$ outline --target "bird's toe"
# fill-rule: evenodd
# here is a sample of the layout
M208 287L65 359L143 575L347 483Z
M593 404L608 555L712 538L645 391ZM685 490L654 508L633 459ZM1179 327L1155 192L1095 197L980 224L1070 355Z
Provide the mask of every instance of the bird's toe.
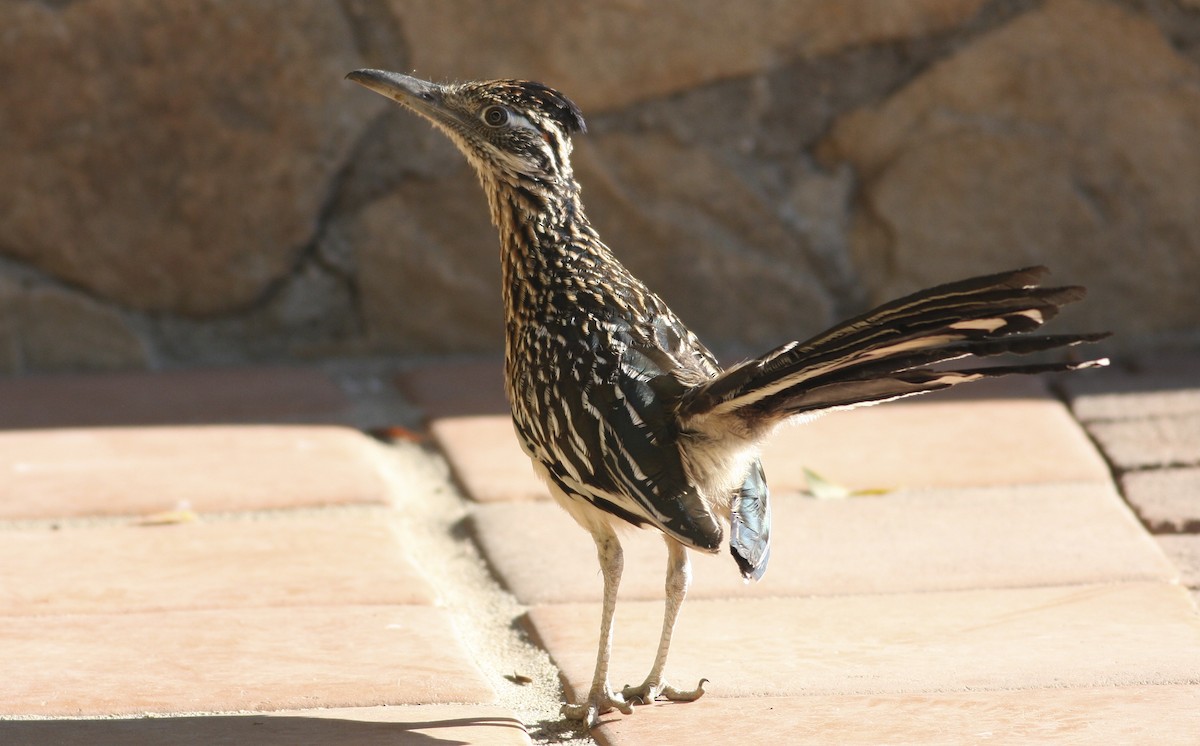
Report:
M561 714L568 719L582 721L589 729L597 724L600 716L615 709L627 715L632 713L632 707L621 693L605 690L594 690L589 695L586 701L576 704L567 703L562 706Z
M660 697L671 701L688 702L698 700L704 693L704 686L708 679L701 679L696 688L691 690L682 690L676 688L665 681L653 681L649 679L638 686L625 686L622 691L622 696L626 701L641 704L650 704Z

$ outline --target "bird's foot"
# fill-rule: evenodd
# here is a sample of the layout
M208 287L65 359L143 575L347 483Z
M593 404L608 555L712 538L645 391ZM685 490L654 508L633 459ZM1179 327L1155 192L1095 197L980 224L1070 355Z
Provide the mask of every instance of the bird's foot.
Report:
M639 686L624 686L621 696L627 701L639 704L650 704L660 697L664 698L670 701L687 702L698 700L704 693L704 686L708 679L701 679L694 690L683 690L677 689L664 681L655 681L648 679Z
M601 688L593 688L586 701L578 704L564 704L561 709L561 714L568 719L583 721L586 727L590 729L598 723L598 717L615 709L627 715L632 713L632 708L622 694L610 690L607 685Z

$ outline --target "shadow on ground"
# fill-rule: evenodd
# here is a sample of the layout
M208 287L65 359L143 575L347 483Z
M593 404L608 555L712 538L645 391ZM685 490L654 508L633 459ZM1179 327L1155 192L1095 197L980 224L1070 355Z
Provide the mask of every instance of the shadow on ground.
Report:
M497 737L507 730L523 731L523 727L517 720L502 718L468 718L418 722L379 722L301 715L227 715L219 716L159 717L134 719L54 720L0 722L0 742L10 746L42 746L49 743L59 746L169 744L173 746L211 746L251 744L262 746L290 746L306 744L338 744L342 746L373 746L378 743L393 746L448 746L473 743Z

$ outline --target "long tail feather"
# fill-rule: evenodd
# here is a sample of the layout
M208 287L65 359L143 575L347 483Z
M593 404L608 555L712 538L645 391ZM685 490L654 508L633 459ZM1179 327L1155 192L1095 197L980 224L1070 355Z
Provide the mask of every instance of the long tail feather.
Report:
M1028 354L1097 341L1108 334L1024 335L1054 317L1062 306L1085 297L1082 287L1040 288L1036 283L1048 272L1044 267L1034 267L946 284L893 301L836 326L802 343L790 343L760 357L732 368L716 378L691 390L679 410L685 423L734 417L751 431L794 415L869 404L920 394L987 377L1069 370L1107 364L1106 360L1028 365L1007 365L942 371L924 366L971 356L988 357L1005 354Z

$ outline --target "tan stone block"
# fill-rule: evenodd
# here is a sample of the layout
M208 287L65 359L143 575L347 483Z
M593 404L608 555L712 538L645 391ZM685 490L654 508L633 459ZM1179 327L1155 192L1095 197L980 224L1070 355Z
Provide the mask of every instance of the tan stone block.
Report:
M446 457L457 480L469 497L482 502L506 500L549 499L547 488L534 471L529 458L521 449L513 429L511 418L507 415L452 417L434 420L430 426L432 436Z
M773 495L772 555L766 576L758 583L745 584L727 550L715 555L692 551L694 570L690 598L739 598L958 590L1144 580L1171 580L1177 573L1110 486L1086 484L903 493L838 500L816 500L791 493ZM481 504L472 513L474 532L497 576L525 604L600 600L602 587L592 540L561 508L548 502ZM662 599L666 556L664 544L657 532L630 529L620 536L626 553L620 596L626 599Z
M1187 134L1200 116L1200 69L1150 16L1126 6L1085 0L1051 0L985 32L930 65L887 98L843 115L832 125L823 150L830 168L844 161L855 167L860 191L850 229L850 253L873 301L880 301L945 280L1039 262L1053 267L1056 281L1088 286L1089 298L1065 314L1060 329L1117 331L1112 344L1133 346L1156 332L1182 334L1196 325L1195 287L1200 286L1200 213L1189 208L1198 202L1194 173L1200 170L1200 140ZM1154 246L1154 253L1130 272L1130 246Z
M348 213L333 225L344 245L353 247L357 277L357 308L367 328L372 351L387 354L493 354L503 349L503 324L496 231L489 224L487 207L478 186L478 179L461 156L456 156L431 179L400 179L391 193L373 196L358 210ZM409 170L408 159L396 162L396 170ZM365 90L356 95L379 98Z
M384 509L349 512L327 512L311 515L274 515L252 520L208 521L152 526L137 525L8 531L0 542L0 613L12 615L101 613L266 606L433 603L437 595L401 551L394 534L393 517Z
M149 361L148 350L124 315L114 307L105 305L81 293L52 286L23 287L4 307L9 329L14 337L12 350L19 351L20 365L14 372L22 373L73 370L110 370L145 367Z
M1194 683L1200 670L1200 617L1195 614L1184 589L1168 583L1123 583L1103 585L791 599L698 600L684 605L674 638L667 676L681 686L691 686L702 677L709 678L709 697L731 697L886 693ZM599 604L538 605L528 614L533 631L560 667L572 698L587 690L594 666ZM640 683L651 664L661 624L662 603L626 602L617 606L611 676L613 684Z
M228 511L352 503L383 503L387 496L376 465L375 443L359 433L345 428L312 426L214 426L206 427L107 428L0 432L0 518L57 518L92 515L122 515L173 510L185 505L196 511Z
M317 219L366 121L384 104L339 83L342 75L362 63L362 52L345 15L336 4L289 4L287 25L270 5L163 7L152 1L111 4L0 4L0 25L12 33L0 50L0 77L10 82L6 95L21 103L21 117L5 118L0 145L0 203L6 205L0 240L7 256L123 307L193 316L236 315L277 289L295 268L299 248L312 241ZM280 59L302 57L313 59L307 69L265 61L263 49L287 50ZM137 48L157 61L148 65L126 54ZM234 103L227 97L233 89L257 92ZM49 89L73 91L71 96L44 96ZM39 69L37 82L19 70ZM94 116L102 101L104 116Z
M445 610L422 606L386 606L380 605L277 608L130 614L23 616L0 617L0 660L5 661L5 675L0 678L0 715L117 715L150 712L161 713L493 701L494 692L466 656Z
M1013 378L964 386L959 389L847 412L836 412L809 423L781 428L763 449L763 461L770 484L778 489L805 489L804 467L828 480L851 488L874 489L1011 485L1053 482L1110 482L1109 469L1084 432L1061 403L1048 395L1039 379Z
M694 703L638 708L633 716L609 715L593 734L602 746L633 746L677 743L679 733L703 733L707 742L773 746L779 744L913 744L986 742L1075 744L1188 743L1200 732L1200 686L1137 686L1133 687L1023 689L1014 691L962 692L920 694L787 697L748 699L706 698Z
M410 705L404 706L289 710L242 715L204 715L146 718L112 718L0 722L0 741L11 746L40 746L51 743L61 746L92 746L96 744L128 744L151 743L163 746L193 746L197 744L255 744L259 746L293 746L297 744L352 744L356 746L427 746L434 741L490 746L518 746L531 743L523 725L512 712L493 706L467 705Z
M435 70L448 79L477 77L480 69L469 61L483 47L493 55L489 64L493 74L545 80L575 98L585 111L623 106L648 97L665 95L704 83L757 72L790 58L818 57L869 44L903 40L951 29L977 14L979 0L919 0L858 6L832 0L772 3L756 12L715 0L651 7L639 4L600 4L577 7L546 5L533 12L517 0L490 3L467 15L447 4L430 0L391 0L403 26L424 31L409 37L413 65L422 70ZM495 44L496 30L520 16L523 33L537 44ZM574 60L591 59L586 76Z

